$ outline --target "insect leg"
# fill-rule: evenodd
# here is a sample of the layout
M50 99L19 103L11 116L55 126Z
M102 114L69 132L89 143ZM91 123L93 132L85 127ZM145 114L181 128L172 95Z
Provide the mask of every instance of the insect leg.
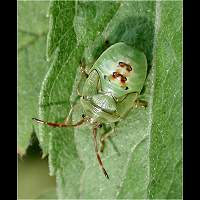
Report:
M108 132L101 136L100 141L101 145L100 148L100 152L103 152L105 144L105 140L110 137L115 133L115 125L116 124L112 125L111 126L112 129Z
M67 117L65 118L64 123L66 124L70 124L72 121L72 115L75 104L76 106L77 100L79 100L82 95L82 91L81 91L84 84L83 81L85 81L87 79L88 75L88 73L86 69L86 66L83 60L81 60L80 63L80 71L81 75L77 85L77 95L78 95L71 103L71 108Z
M80 96L82 96L81 91L81 85L83 85L82 81L84 80L89 76L87 71L86 70L86 65L85 65L83 60L81 60L80 65L80 69L81 77L78 83L77 88L77 94Z
M80 98L80 96L77 96L73 102L71 102L71 106L68 116L65 118L64 123L64 124L68 125L66 124L71 124L72 122L72 116L73 110L77 102Z
M109 179L109 177L103 165L103 163L99 154L98 149L96 137L97 133L97 129L95 126L93 129L93 139L95 147L95 151L96 153L97 159L100 165L105 176Z
M117 111L120 115L122 119L123 118L129 113L130 109L132 109L134 105L134 103L138 96L138 93L131 93L127 95L122 101L117 104Z
M81 60L80 65L80 71L82 76L87 78L89 74L88 74L87 70L86 65L83 60Z
M79 126L85 122L85 119L81 119L81 120L74 124L70 124L60 123L49 122L41 120L36 118L33 118L31 119L38 123L44 124L49 126L58 127L67 127L65 128L70 127L75 127Z

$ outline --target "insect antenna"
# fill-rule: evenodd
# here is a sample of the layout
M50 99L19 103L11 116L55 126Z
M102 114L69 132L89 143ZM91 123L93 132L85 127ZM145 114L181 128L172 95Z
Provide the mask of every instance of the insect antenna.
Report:
M97 129L95 126L93 129L93 139L95 147L95 151L96 153L97 159L101 167L103 172L107 179L109 179L109 177L103 165L103 163L99 154L98 149L96 137L97 133Z
M74 124L70 124L60 123L49 122L41 120L36 118L33 118L31 119L38 123L44 124L49 126L58 127L75 127L80 125L84 123L85 121L85 119L81 119L81 120Z

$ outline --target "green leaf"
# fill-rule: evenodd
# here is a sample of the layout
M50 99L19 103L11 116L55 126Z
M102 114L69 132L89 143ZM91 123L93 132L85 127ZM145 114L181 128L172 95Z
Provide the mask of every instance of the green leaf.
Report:
M38 102L38 98L41 85L43 79L46 72L48 68L45 57L46 37L48 30L48 20L46 17L46 11L48 7L48 2L30 2L18 1L18 153L21 155L25 154L27 148L30 142L30 136L34 131L32 122L31 118L37 116Z
M161 3L157 3L156 12L156 30L154 52L154 64L153 62L155 72L154 83L153 116L150 146L150 174L149 197L153 199L167 198L174 199L182 199L182 130L182 2L163 2Z
M120 199L124 198L137 199L144 199L157 197L162 198L181 198L181 183L180 176L182 164L180 160L181 144L181 44L182 19L181 14L182 3L178 2L157 2L149 1L117 2L94 2L52 1L50 8L50 31L48 35L48 47L47 52L51 65L42 86L39 111L40 118L48 121L63 122L70 109L70 105L74 102L77 94L76 89L80 77L79 66L82 58L87 65L91 65L100 54L106 48L105 41L109 41L109 45L123 41L143 51L147 57L149 68L148 75L141 98L149 102L147 109L140 108L131 110L126 118L118 123L116 130L116 136L107 142L102 157L105 167L110 177L109 181L104 177L96 159L91 132L91 127L87 124L77 129L70 128L66 129L43 126L39 126L40 131L39 138L44 154L49 153L49 160L50 174L57 176L57 185L58 197L63 199L72 198L90 199L95 198ZM73 115L74 122L80 120L83 111L79 102L75 107ZM101 130L97 132L99 138L103 131ZM164 156L168 156L166 160Z

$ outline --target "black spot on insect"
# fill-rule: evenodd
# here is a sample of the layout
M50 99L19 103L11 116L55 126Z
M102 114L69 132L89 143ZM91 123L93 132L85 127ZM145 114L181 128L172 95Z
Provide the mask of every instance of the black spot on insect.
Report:
M103 47L105 51L110 45L110 44L109 40L105 40Z
M85 118L85 114L82 114L82 118Z
M109 45L109 40L105 40L105 44L108 45Z
M102 126L102 124L99 124L98 127L101 128Z
M125 90L128 90L128 87L125 87Z

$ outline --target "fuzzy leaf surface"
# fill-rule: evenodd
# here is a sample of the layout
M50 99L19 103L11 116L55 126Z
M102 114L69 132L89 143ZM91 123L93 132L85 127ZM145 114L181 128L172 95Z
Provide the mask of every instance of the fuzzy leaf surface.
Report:
M37 132L37 128L33 129L32 117L37 117L38 107L38 98L41 85L43 79L48 68L48 64L45 57L46 53L46 37L48 30L48 18L46 17L47 9L49 4L48 1L44 2L24 1L18 1L18 153L22 155L25 154L27 148L30 143L30 137L33 132Z

